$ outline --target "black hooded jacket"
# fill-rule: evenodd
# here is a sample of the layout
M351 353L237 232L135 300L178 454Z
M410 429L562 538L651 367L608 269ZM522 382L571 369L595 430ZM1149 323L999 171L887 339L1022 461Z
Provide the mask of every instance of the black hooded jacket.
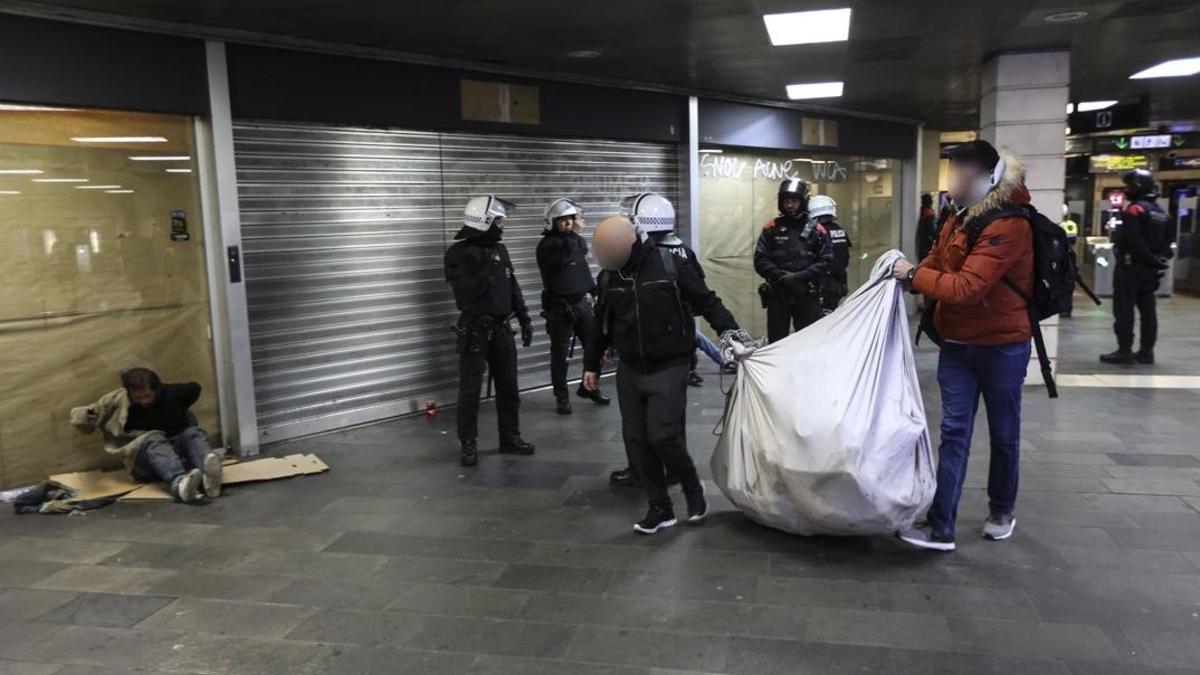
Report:
M499 231L478 232L465 227L461 239L446 251L444 261L446 280L451 284L457 307L467 318L473 319L485 316L503 320L514 314L521 323L528 323L530 319L507 249L500 241Z
M547 229L536 247L536 258L543 282L543 308L548 307L553 298L563 298L572 303L578 302L586 294L591 292L596 286L587 259L588 248L584 238L574 231L560 231L556 229Z

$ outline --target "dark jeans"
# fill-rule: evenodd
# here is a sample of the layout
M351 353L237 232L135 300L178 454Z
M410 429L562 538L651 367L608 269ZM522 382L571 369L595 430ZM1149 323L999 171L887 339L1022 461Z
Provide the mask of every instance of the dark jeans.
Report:
M773 343L786 338L789 334L792 327L799 331L821 318L822 313L818 294L804 294L793 298L782 299L774 296L769 299L767 305L767 322L768 342Z
M671 506L666 474L679 478L686 493L693 494L702 489L686 444L685 424L688 368L686 364L674 366L646 374L621 363L616 371L617 393L622 421L622 434L630 465L635 468L646 488L650 506Z
M1134 340L1134 315L1135 307L1140 317L1140 326L1141 332L1140 347L1142 351L1149 352L1153 350L1156 342L1158 326L1156 308L1156 293L1160 282L1156 272L1118 264L1114 272L1114 294L1113 298L1114 328L1119 348L1124 351L1132 351Z
M585 349L591 336L594 319L594 309L585 295L577 303L569 304L564 300L555 298L556 306L546 309L546 329L550 339L551 380L555 397L562 398L568 396L567 379L568 363L572 334L578 337L580 353Z
M479 351L460 354L459 368L460 372L457 406L457 431L460 441L475 440L478 434L478 414L485 371L489 371L494 381L499 433L501 444L519 438L519 399L517 379L517 360L515 343L509 321L497 321L479 343Z
M987 414L990 439L990 460L988 484L989 509L994 514L1013 514L1018 489L1020 418L1022 389L1030 357L1030 343L1026 341L994 346L978 346L946 342L941 350L938 365L938 380L941 391L943 412L935 497L927 515L928 523L936 534L954 535L958 505L967 471L968 458L979 398L982 394Z
M175 478L192 469L203 468L204 458L212 451L207 433L199 427L188 427L174 437L168 437L160 432L153 432L142 445L135 459L131 472L135 480L142 482L162 481L169 485Z

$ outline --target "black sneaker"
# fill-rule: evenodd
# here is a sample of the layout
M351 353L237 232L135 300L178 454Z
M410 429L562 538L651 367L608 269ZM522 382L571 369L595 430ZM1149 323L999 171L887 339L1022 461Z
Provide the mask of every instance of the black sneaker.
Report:
M641 487L641 482L631 468L625 468L620 470L614 471L610 474L610 484L625 487Z
M954 551L956 546L954 536L934 533L929 526L915 526L900 532L895 535L904 542L919 548L944 552Z
M651 506L644 518L633 526L635 531L642 534L653 534L665 529L669 528L675 525L676 521L673 510L670 506Z
M695 525L701 524L707 515L708 511L708 505L704 493L703 483L701 483L698 491L693 494L689 494L685 492L688 513L687 518L687 523Z
M477 444L476 440L465 440L461 442L461 450L460 461L461 465L465 467L476 466L478 462L477 455Z
M1110 353L1103 354L1098 358L1102 363L1111 364L1120 364L1122 365L1134 363L1134 355L1128 351L1119 349Z
M556 413L563 415L569 415L573 412L571 403L568 396L565 395L561 396L556 396Z
M1142 350L1135 353L1134 357L1137 363L1151 365L1155 363L1155 359L1153 351Z
M704 379L695 371L690 371L688 375L688 385L692 387L699 387L703 385Z
M504 454L533 455L535 450L535 446L519 437L516 437L500 444L499 453Z
M576 395L582 398L591 400L594 404L605 406L609 405L611 401L608 397L604 396L598 388L593 391L589 391L581 386L576 390Z

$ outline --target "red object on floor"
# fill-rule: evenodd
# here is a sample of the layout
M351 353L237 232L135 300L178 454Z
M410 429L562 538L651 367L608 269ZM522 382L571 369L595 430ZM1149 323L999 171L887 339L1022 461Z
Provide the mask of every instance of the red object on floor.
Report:
M427 400L425 407L425 417L431 418L435 416L438 412L438 408L436 402L432 400Z

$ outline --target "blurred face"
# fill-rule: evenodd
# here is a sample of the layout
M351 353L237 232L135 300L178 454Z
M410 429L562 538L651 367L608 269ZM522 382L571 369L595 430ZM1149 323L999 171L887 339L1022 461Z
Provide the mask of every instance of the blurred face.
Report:
M951 162L949 170L949 194L956 204L963 206L969 206L982 200L987 193L981 186L985 187L990 178L990 173L978 165L968 162Z
M598 263L603 269L612 270L621 269L628 262L636 236L632 223L623 217L613 216L602 221L596 229L593 238L593 248Z
M493 225L497 230L503 231L505 227L506 223L506 219L503 216L497 217L493 220Z
M791 216L797 216L800 210L802 203L798 197L786 197L782 203L784 213Z
M555 228L561 232L566 232L570 231L581 232L584 226L584 218L581 214L577 215L567 216L555 219Z
M144 386L139 388L128 390L128 394L131 402L135 405L141 407L147 407L152 406L156 398L156 390L149 386Z

